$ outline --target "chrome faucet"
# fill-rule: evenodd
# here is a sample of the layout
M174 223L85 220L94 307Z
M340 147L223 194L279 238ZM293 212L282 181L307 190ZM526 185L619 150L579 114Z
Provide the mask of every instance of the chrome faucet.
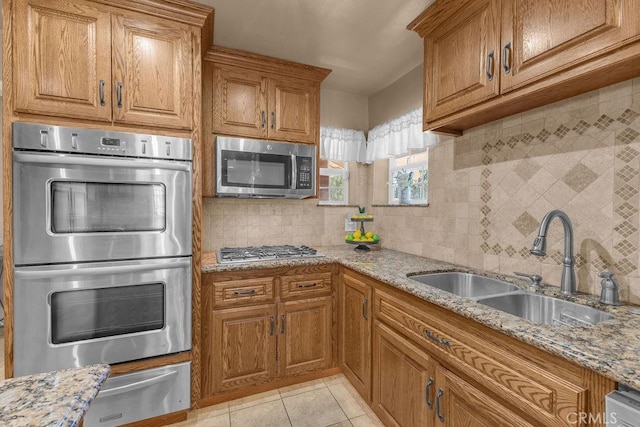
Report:
M556 217L560 219L564 228L564 248L563 269L561 281L561 294L566 295L576 295L577 289L574 267L575 262L573 255L573 228L570 220L566 213L560 210L552 210L544 216L539 226L538 235L530 249L530 253L537 256L545 256L547 243L546 238L550 222Z

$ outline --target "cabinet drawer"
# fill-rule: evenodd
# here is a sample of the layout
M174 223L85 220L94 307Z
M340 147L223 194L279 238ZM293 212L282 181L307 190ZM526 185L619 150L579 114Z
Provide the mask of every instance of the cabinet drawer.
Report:
M264 277L260 278L235 280L213 283L213 307L223 307L271 302L274 300L274 287L275 277Z
M586 410L587 390L580 386L558 377L541 367L504 348L499 348L489 340L485 340L482 334L473 334L455 327L450 320L439 315L406 303L382 291L376 291L374 299L374 312L375 318L391 326L416 342L455 371L462 372L480 385L490 390L501 400L532 414L546 426L559 426L570 425L570 414ZM553 358L549 356L547 363L554 363Z
M332 289L332 273L330 272L283 276L280 279L280 288L281 298L284 300L300 298L305 298L322 295L327 295L331 293Z

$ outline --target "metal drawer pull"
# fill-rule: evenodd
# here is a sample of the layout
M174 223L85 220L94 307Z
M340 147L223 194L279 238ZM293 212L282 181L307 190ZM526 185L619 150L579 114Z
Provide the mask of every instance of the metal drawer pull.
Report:
M272 112L271 115L271 129L275 129L275 112Z
M137 390L143 388L147 388L155 384L167 381L171 379L178 374L178 370L172 370L156 376L142 380L132 383L116 387L103 390L99 392L100 397L103 398Z
M312 288L317 286L317 283L310 283L306 284L298 284L297 288Z
M122 91L123 83L119 82L117 84L116 92L117 106L118 108L122 108Z
M511 42L509 42L504 45L503 50L503 56L502 60L503 64L503 67L505 74L509 74L511 70L510 61L510 55L507 55L510 53L511 49Z
M362 304L362 315L365 320L368 320L367 311L368 300L369 299L365 298Z
M489 81L492 81L493 77L493 69L494 51L492 51L488 54L485 67L486 74L488 78Z
M273 336L275 331L275 321L274 316L270 316L270 335Z
M283 334L284 334L285 330L285 316L283 313L281 316L281 328L280 333Z
M263 109L261 112L261 128L265 128L266 118L266 113Z
M439 388L436 397L436 414L439 420L443 423L445 422L445 419L441 412L441 398L442 398L444 394L444 390L441 388Z
M256 290L254 289L249 289L251 290L241 291L233 291L234 295L251 295L256 293Z
M430 391L432 384L433 386L434 381L433 377L429 377L429 379L427 383L426 382L425 393L425 397L426 403L429 409L433 409L433 402L430 401Z
M442 339L441 339L434 335L427 328L423 331L427 338L428 338L437 344L443 346L450 347L451 345L449 341Z
M99 83L99 92L100 104L101 106L105 106L106 105L104 97L104 92L105 80L101 79Z

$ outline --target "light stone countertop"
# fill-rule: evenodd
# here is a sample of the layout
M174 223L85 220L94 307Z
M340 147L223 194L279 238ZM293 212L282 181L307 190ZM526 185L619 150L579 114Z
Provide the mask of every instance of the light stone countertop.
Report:
M516 284L524 290L530 290L528 280L479 270L387 249L373 250L369 252L354 251L353 246L314 247L327 257L230 264L217 264L213 253L203 255L202 272L210 272L265 268L288 267L336 262L385 283L513 337L600 373L604 376L640 389L640 314L631 313L630 309L639 307L626 305L615 307L601 305L596 296L582 294L575 297L561 297L558 287L546 286L540 293L562 298L604 310L614 315L614 319L587 327L575 327L548 325L539 325L512 315L415 281L407 278L407 274L447 271L472 271Z
M78 426L86 411L110 373L110 365L92 365L84 367L68 369L7 379L0 382L0 426Z

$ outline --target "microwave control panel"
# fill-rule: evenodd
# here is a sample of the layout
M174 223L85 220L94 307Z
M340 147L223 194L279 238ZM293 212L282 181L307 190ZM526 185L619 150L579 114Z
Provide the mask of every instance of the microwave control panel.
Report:
M312 158L310 157L296 156L297 176L297 180L296 189L311 189L313 184L313 173L314 175Z

